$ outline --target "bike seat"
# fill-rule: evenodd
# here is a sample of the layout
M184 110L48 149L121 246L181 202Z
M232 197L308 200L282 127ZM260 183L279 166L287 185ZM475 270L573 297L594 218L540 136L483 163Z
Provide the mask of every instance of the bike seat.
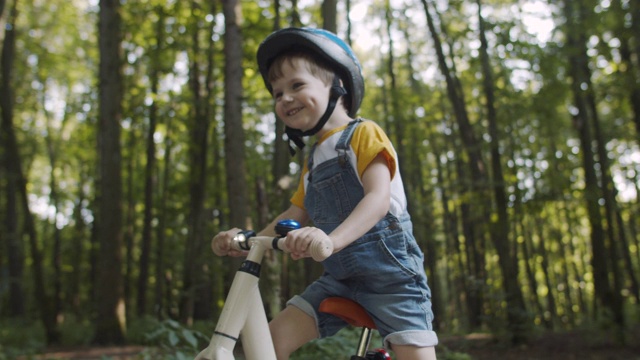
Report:
M354 327L365 327L371 329L376 329L376 326L371 317L361 305L349 299L340 297L329 297L321 302L319 309L320 312L331 314L338 317Z

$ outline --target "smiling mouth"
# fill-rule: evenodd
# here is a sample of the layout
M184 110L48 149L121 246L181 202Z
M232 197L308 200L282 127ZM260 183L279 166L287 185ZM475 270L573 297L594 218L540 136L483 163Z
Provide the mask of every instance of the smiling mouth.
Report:
M292 116L296 114L302 110L303 109L302 107L298 107L290 110L286 112L287 116Z

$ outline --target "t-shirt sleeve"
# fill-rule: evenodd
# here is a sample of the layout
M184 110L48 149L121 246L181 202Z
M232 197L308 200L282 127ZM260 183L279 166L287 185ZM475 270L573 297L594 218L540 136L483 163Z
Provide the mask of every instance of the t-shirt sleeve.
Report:
M363 173L369 165L380 153L385 159L391 175L391 180L395 175L397 167L396 153L388 137L381 127L372 121L363 121L356 129L352 138L351 145L357 157L357 167L358 175L362 178Z
M305 164L299 180L298 186L296 190L292 196L290 200L291 203L302 209L305 209L304 205L305 189L305 177L308 171L308 169L305 160Z

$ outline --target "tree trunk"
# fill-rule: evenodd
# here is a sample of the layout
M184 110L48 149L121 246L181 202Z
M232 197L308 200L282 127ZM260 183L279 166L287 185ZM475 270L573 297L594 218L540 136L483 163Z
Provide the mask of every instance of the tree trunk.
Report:
M393 37L391 31L393 17L390 2L391 1L385 0L385 23L389 49L388 56L386 63L386 72L390 82L388 90L390 94L391 104L391 117L390 121L393 126L393 132L395 136L394 146L396 150L397 154L400 171L403 179L410 179L407 175L408 169L403 166L406 153L404 144L405 140L404 121L399 103L399 95L397 87L397 81L394 67L395 61Z
M636 34L630 39L626 37L628 42L624 42L621 46L621 53L624 59L629 65L629 74L632 76L626 76L632 87L629 91L631 105L633 109L633 121L635 125L637 138L640 143L640 36L637 35L640 34L640 3L637 1L630 1L629 5L631 17L631 31L622 31L625 33ZM622 3L622 0L618 0L614 3ZM635 64L633 61L635 58Z
M483 87L486 103L488 130L491 140L490 139L494 203L497 210L497 221L492 222L492 239L498 253L500 266L506 294L508 323L512 331L512 340L517 343L525 342L529 336L530 324L527 314L521 289L518 282L519 272L517 252L509 237L509 227L508 204L501 161L500 142L497 123L498 119L495 108L493 73L488 54L488 42L486 38L481 1L477 0L478 12L480 45L480 52L483 74Z
M84 245L87 234L87 225L83 217L82 213L84 209L83 204L86 198L84 191L84 187L86 179L86 175L81 169L79 183L77 187L77 198L73 211L74 227L71 241L75 250L71 255L70 264L74 271L70 274L69 281L68 302L72 313L76 315L78 319L81 319L83 314L81 310L82 296L82 288L81 284L83 284L90 280L88 276L82 276L86 274L83 260L85 257Z
M216 207L213 210L213 222L217 230L229 228L225 220L224 213L221 208L224 203L224 197L226 192L224 185L223 151L220 139L222 139L218 131L218 126L212 126L213 131L212 140L213 164L211 172L211 177L213 188L213 193L212 200ZM226 279L230 278L229 274L234 272L235 268L230 268L227 263L228 258L222 258L217 256L213 256L213 263L212 282L213 300L216 305L222 304L225 300L228 289L228 284ZM217 318L222 308L222 306L215 306L213 316Z
M301 16L300 15L298 7L298 0L291 0L291 8L290 23L292 27L298 27L302 26Z
M534 266L536 262L536 258L530 249L535 247L529 228L526 226L521 226L523 240L521 245L522 249L526 277L530 290L530 300L540 319L547 329L551 328L551 324L549 324L544 314L544 310L539 300L539 297L537 292L538 288L538 282L535 275L536 271Z
M436 30L429 6L426 0L422 0L423 5L427 19L427 23L433 39L440 69L445 78L447 85L447 93L452 104L455 116L468 160L467 164L470 170L473 194L477 199L477 208L472 211L481 215L482 223L491 224L490 217L486 207L489 200L482 187L489 184L486 167L482 158L480 145L468 118L464 97L459 80L447 64L439 36ZM491 240L498 253L500 268L505 289L505 298L507 305L507 318L509 330L512 335L512 341L516 343L526 341L527 335L526 311L521 291L518 282L516 259L513 250L509 248L508 237L508 226L506 224L506 203L499 205L498 223L492 226ZM481 268L475 268L476 273L482 272ZM499 197L499 189L493 193ZM503 201L498 197L497 202ZM499 169L495 169L494 162L494 172Z
M123 239L125 250L123 287L125 303L127 309L133 309L134 305L134 282L135 262L134 255L136 246L135 241L137 232L136 209L136 198L135 171L138 167L137 160L140 158L136 156L128 156L126 159L126 169L125 173L126 179L126 184L124 192L125 214ZM135 145L139 140L135 131L129 131L127 135L126 147L130 149L135 148Z
M604 138L604 134L600 126L600 117L597 111L596 99L590 75L586 79L587 88L584 93L589 112L592 116L592 123L598 158L600 165L600 177L602 191L605 202L605 215L607 227L609 256L613 275L614 296L618 306L621 310L623 301L622 295L624 284L624 274L628 275L631 285L631 292L637 304L640 291L637 278L630 261L628 241L625 227L621 219L620 208L616 198L617 192L612 176L610 162L606 145L609 140ZM632 106L634 121L638 123L640 114L640 85L635 74L628 45L629 40L626 35L622 42L620 50L623 60L627 62L629 73L625 78L628 82L628 90ZM583 73L590 74L591 71L586 62L583 62ZM619 259L623 259L623 265L618 265ZM620 271L622 266L626 266L626 271ZM623 316L620 309L619 317Z
M261 291L266 312L269 319L279 313L282 307L280 274L281 274L281 264L280 260L281 256L280 252L270 251L265 254L262 268L260 286ZM269 201L268 201L265 181L263 177L258 177L255 184L258 214L258 230L263 228L270 222L269 209Z
M554 293L554 288L551 279L551 274L549 254L547 251L547 245L553 241L547 238L544 233L544 224L540 217L537 217L534 221L535 228L538 233L538 248L537 253L540 257L540 269L544 278L544 282L547 289L546 301L547 300L546 312L541 313L541 316L545 325L549 330L553 329L554 322L557 317L557 308Z
M417 241L423 246L429 286L432 294L431 302L435 317L433 323L434 329L441 330L441 324L446 324L445 308L437 270L438 261L441 257L442 247L438 247L435 235L437 231L435 223L430 220L435 218L434 208L431 204L435 203L436 199L434 187L426 183L423 161L420 157L424 154L419 149L423 142L421 128L422 124L416 119L411 119L408 123L409 143L419 148L404 154L408 160L404 162L405 173L409 175L405 192L419 194L419 200L408 203L410 213L414 218L413 223L417 230L416 235L422 240ZM424 98L428 96L425 92L424 86L411 75L409 79L412 91ZM414 57L412 50L408 47L405 58L408 74L417 73L413 67ZM424 150L434 153L438 163L437 168L440 175L441 167L435 141L429 141L429 148ZM406 38L410 37L407 28L402 28ZM444 189L440 194L443 198L447 198ZM448 209L443 212L448 214ZM406 169L407 165L411 167ZM426 206L422 204L430 204Z
M162 319L166 316L164 296L167 283L166 275L165 251L167 208L169 197L169 186L172 163L172 136L171 118L167 117L165 125L166 129L164 145L164 158L162 182L159 201L157 233L157 241L155 251L155 275L156 279L155 288L155 314L158 319Z
M208 80L208 76L202 76L202 69L212 65L206 62L208 58L200 45L200 27L195 20L192 32L191 45L189 81L193 98L193 110L190 127L190 144L189 151L190 163L189 186L189 230L185 255L184 270L184 288L181 316L182 320L190 323L195 319L205 319L210 317L211 311L211 287L208 280L210 275L204 272L203 261L203 253L205 240L204 233L204 201L206 197L206 176L208 153L209 107L210 84L202 79ZM194 14L198 5L194 0L191 7Z
M54 131L51 126L50 114L45 109L45 114L47 125L47 133L45 137L45 141L51 169L50 174L50 194L49 192L50 204L54 207L53 226L53 248L51 261L53 266L53 271L54 275L53 284L52 312L51 316L54 317L57 327L59 318L63 311L62 306L62 281L63 277L62 270L61 232L57 225L60 204L59 197L56 172L57 164L57 150L56 141L53 137ZM44 99L40 99L44 109Z
M243 66L242 35L240 30L241 18L241 3L237 0L222 0L223 12L225 18L224 51L225 64L224 71L225 78L224 103L224 143L226 184L229 214L229 227L250 228L251 226L247 210L248 202L247 195L248 191L244 144L245 140L243 125L242 107L243 89L242 83L243 73ZM234 269L238 268L240 264L240 259L230 259L229 266ZM230 282L234 272L228 272L226 281Z
M458 217L456 211L452 207L448 188L444 185L446 183L445 167L443 167L441 160L441 151L436 147L436 143L432 137L429 142L431 145L431 152L436 160L436 177L442 205L443 216L443 223L445 239L445 252L446 256L452 258L452 262L455 266L449 271L449 275L450 279L448 288L453 290L449 292L453 298L455 308L445 312L446 307L442 305L442 311L437 311L440 307L434 302L434 312L438 324L442 329L442 324L452 324L447 319L452 318L454 313L460 311L463 315L459 317L463 319L470 309L466 308L462 305L462 299L469 296L466 288L464 279L468 278L464 264L462 254L458 245L458 240L460 236L458 225ZM446 319L437 320L438 315ZM438 296L434 291L434 297Z
M484 254L484 244L478 231L479 227L477 218L473 216L471 200L472 190L469 181L461 180L469 177L467 172L465 171L464 164L461 158L455 158L455 170L457 175L457 179L462 182L459 196L462 198L459 205L460 211L460 218L463 237L456 240L456 245L460 254L464 254L466 259L465 282L466 306L468 310L468 324L472 330L480 328L482 324L483 311L482 310L485 299L484 293L486 277Z
M153 209L154 205L153 196L155 190L156 180L156 147L154 137L156 130L158 108L156 100L158 91L158 86L160 74L160 57L163 50L164 40L164 13L162 7L156 7L158 14L158 19L156 23L156 42L154 51L151 60L150 78L151 86L150 91L154 98L149 108L149 121L146 140L146 161L144 179L144 212L142 236L142 245L139 264L139 271L137 301L137 309L138 315L144 315L147 311L147 296L148 280L151 254ZM157 277L155 281L160 281Z
M275 131L274 154L272 163L273 177L274 201L272 201L272 207L278 209L287 209L289 202L289 190L293 187L287 184L291 183L289 176L289 165L292 160L288 149L287 142L283 141L284 131L285 127L283 122L279 120L274 111L274 117L276 117L275 125ZM279 14L281 10L280 1L276 0L274 3L274 14L277 14L274 18L273 30L277 32L281 27Z
M345 40L350 47L353 47L352 40L352 25L351 18L349 15L351 11L351 0L345 0L345 11L347 15L346 24L347 22L347 27L345 36Z
M483 207L484 201L477 200L475 204L470 198L481 197L478 188L478 184L484 185L488 182L484 162L480 154L480 148L468 118L465 107L464 97L458 80L447 64L439 34L436 29L429 5L426 0L422 0L428 27L433 39L440 69L446 81L448 98L451 103L464 149L467 156L468 174L462 167L462 157L456 158L456 170L462 183L461 197L464 199L461 205L461 217L467 258L468 272L466 288L467 292L467 305L469 309L469 323L472 328L478 328L481 323L481 311L483 295L483 288L485 279L483 247L479 224L490 222L478 219L472 214L478 214L484 219L489 219Z
M16 26L6 29L0 62L1 83L0 88L0 100L3 141L5 145L8 183L9 191L12 187L18 197L8 196L7 204L8 208L8 220L18 222L18 206L20 206L24 217L25 234L28 239L32 256L34 288L41 317L45 329L47 342L54 343L59 340L59 334L52 311L51 304L45 289L43 256L39 247L34 219L29 207L27 188L27 180L22 169L22 162L14 129L13 120L13 93L11 75L15 53L16 35ZM10 268L14 276L13 281L19 281L22 274L23 259L20 250L19 239L21 235L17 226L9 225L9 243L12 258ZM10 10L7 22L9 24L16 24L18 13L16 0ZM21 289L14 283L11 289L15 296L22 296ZM12 303L18 310L25 311L19 305ZM18 298L11 298L12 302L16 302Z
M25 294L22 286L24 269L24 251L18 226L18 203L19 173L22 169L16 169L17 145L13 146L12 143L16 141L13 128L13 110L11 80L11 71L15 49L15 29L7 27L5 32L0 65L0 110L2 111L0 120L2 125L0 136L2 149L2 159L3 173L6 177L6 186L1 194L6 195L5 222L2 235L6 243L6 251L8 263L9 297L9 312L12 316L19 317L25 315ZM9 17L9 22L15 22L16 14L16 1Z
M245 159L242 108L243 89L242 85L243 71L242 61L243 57L242 50L242 37L240 29L241 17L241 3L237 0L222 0L225 19L224 47L225 63L225 78L224 113L225 147L226 184L228 191L228 197L230 213L230 225L245 228L247 224L247 181Z
M322 12L323 25L323 29L328 30L334 33L337 33L337 0L323 0L321 8Z
M99 195L97 219L100 230L98 234L99 251L97 268L96 299L96 331L93 341L99 344L116 344L123 343L126 320L121 270L122 260L121 252L122 240L122 189L121 168L120 123L122 114L121 93L122 93L120 16L119 12L120 4L119 0L101 0L99 19L99 48L100 54L99 77L99 124L98 133L99 171L99 184L97 188Z
M590 109L582 87L583 83L588 85L590 74L584 72L588 67L588 58L586 54L586 37L582 23L584 6L577 2L565 1L563 5L567 24L566 28L569 72L576 111L573 118L574 124L579 136L582 155L585 183L584 195L587 206L588 216L591 227L591 264L593 268L594 283L597 308L596 314L605 318L611 316L618 325L620 330L622 324L621 309L616 303L616 297L609 277L611 273L611 264L608 263L606 238L599 201L602 193L598 183L593 149L592 118L589 113Z

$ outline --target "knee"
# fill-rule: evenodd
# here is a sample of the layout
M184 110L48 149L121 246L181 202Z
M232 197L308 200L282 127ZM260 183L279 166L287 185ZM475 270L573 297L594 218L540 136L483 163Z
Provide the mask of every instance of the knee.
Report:
M318 337L314 319L295 307L288 307L270 322L269 326L276 354L278 360L288 359L291 354L307 342Z
M396 345L392 344L392 348L398 360L411 359L436 360L436 354L434 346L424 347L420 347L409 345Z
M273 326L273 324L270 324L270 330L275 351L277 360L284 360L289 359L290 356L296 349L292 347L290 340L288 340L286 335L282 334L282 331L279 331L277 326Z

